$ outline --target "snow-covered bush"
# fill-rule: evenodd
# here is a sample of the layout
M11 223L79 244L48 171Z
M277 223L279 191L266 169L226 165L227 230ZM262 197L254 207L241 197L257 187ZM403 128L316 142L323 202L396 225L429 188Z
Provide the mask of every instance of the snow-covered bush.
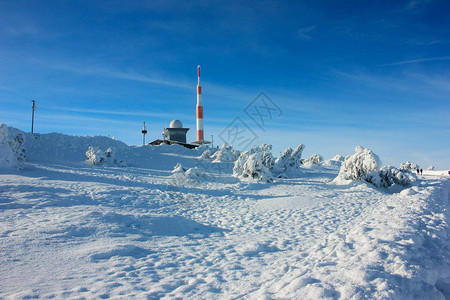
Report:
M357 146L355 150L355 154L347 156L344 161L341 167L338 175L333 182L339 184L347 184L353 181L359 181L364 180L373 172L378 172L381 166L381 162L379 158L372 150Z
M300 169L301 165L301 159L302 153L305 147L303 144L300 144L294 151L291 156L291 159L289 160L288 169L291 170L296 170Z
M311 157L302 161L303 166L307 168L311 168L317 166L321 166L323 162L323 158L321 155L317 154L313 154Z
M274 165L273 170L277 172L283 172L286 170L289 163L290 162L293 150L289 147L276 159Z
M4 167L22 169L25 161L26 155L26 150L23 145L25 140L24 141L24 136L20 133L15 133L10 130L5 124L0 124L0 167Z
M273 180L273 176L271 171L274 165L274 159L271 152L271 145L264 144L257 148L256 147L247 152L242 152L239 157L236 161L233 170L233 176L238 177L242 179L251 179L260 181L264 182L268 182Z
M100 150L99 147L94 147L90 146L87 151L86 153L86 157L89 163L93 165L101 165L116 166L125 167L126 165L124 161L115 157L114 156L113 151L110 147L105 151Z
M87 152L86 153L86 157L89 163L93 165L99 165L103 163L106 159L106 154L97 147L91 147L93 146L89 147Z
M187 169L183 167L180 163L177 163L173 170L170 172L173 174L182 173L186 172Z
M273 169L274 172L279 172L281 173L287 171L287 172L291 172L297 170L299 170L301 165L301 157L303 150L305 146L301 143L293 152L292 148L287 148L275 161Z
M173 184L176 185L181 185L185 183L186 181L191 180L196 181L202 178L206 177L205 173L200 171L197 167L195 167L187 169L184 167L179 163L177 163L177 164L172 171L172 177L174 180Z
M211 153L210 149L206 149L206 150L202 152L201 157L202 158L206 159L210 159L211 157Z
M338 168L340 168L345 159L345 157L339 154L321 164L325 167Z
M414 163L408 161L404 163L401 163L400 168L401 170L405 170L412 171L410 170L416 171L414 170L420 169L420 166Z
M382 168L378 173L380 180L379 182L373 182L374 185L378 187L390 187L395 185L399 185L403 187L407 187L411 186L411 182L416 180L416 177L409 172L402 170L396 168L391 166L387 166Z
M188 169L185 173L186 178L191 179L197 180L201 178L205 177L205 174L202 172L196 167Z
M210 157L213 158L214 158L214 162L235 162L238 157L235 155L236 151L229 145L225 143L224 143L220 149Z
M432 165L430 166L429 166L427 170L432 171L436 170L434 169L436 168Z

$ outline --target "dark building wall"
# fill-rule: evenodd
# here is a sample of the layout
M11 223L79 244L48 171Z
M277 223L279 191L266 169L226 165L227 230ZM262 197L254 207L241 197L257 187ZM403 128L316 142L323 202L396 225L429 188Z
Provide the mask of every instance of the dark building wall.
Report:
M182 143L186 143L186 135L189 128L167 128L169 134L168 139L172 141L176 141Z

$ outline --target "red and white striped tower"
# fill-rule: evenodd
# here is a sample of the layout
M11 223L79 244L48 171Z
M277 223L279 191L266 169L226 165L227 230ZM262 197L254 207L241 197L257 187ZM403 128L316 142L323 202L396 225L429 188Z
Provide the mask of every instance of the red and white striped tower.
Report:
M204 141L204 135L203 118L203 114L202 95L202 91L200 83L200 66L198 66L198 75L197 96L196 116L197 128L197 141L199 142Z

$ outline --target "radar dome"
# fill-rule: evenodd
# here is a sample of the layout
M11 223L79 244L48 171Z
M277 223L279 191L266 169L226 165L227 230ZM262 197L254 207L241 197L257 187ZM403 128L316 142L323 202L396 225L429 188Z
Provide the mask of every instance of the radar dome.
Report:
M182 128L183 126L181 121L177 120L172 120L170 123L169 127L172 128Z

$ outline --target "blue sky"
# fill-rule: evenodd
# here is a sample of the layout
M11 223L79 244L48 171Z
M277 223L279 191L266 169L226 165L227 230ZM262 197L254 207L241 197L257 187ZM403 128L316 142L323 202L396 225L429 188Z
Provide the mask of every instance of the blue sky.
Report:
M306 145L305 154L321 153L326 159L336 154L351 155L358 144L369 148L379 155L385 165L396 165L409 159L427 168L431 163L440 168L450 168L450 4L447 0L409 1L84 1L15 1L0 1L0 122L27 131L31 129L31 99L37 100L35 131L41 133L58 132L77 135L110 135L129 144L142 144L142 120L147 122L149 132L147 141L161 137L162 128L177 117L190 129L187 140L195 140L196 66L201 64L206 137L213 135L216 144L227 138L224 130L237 118L251 129L244 134L255 136L252 144L273 143L275 155L289 146ZM264 126L260 127L245 111L263 91L282 112L265 118Z

